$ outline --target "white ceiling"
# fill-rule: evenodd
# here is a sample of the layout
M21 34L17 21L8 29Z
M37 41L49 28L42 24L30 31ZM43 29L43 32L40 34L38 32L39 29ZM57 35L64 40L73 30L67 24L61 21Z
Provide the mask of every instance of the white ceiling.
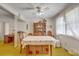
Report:
M38 4L34 3L7 3L6 5L10 7L10 9L11 7L13 11L14 10L19 13L23 15L26 19L33 19L42 17L47 18L55 16L57 14L65 8L67 4L65 3L38 3L40 4L36 3ZM40 16L37 16L36 13L37 13L36 10L26 10L28 9L24 10L23 9L23 8L27 8L32 7L32 8L36 6L45 7L49 8L47 10L43 11L44 14Z

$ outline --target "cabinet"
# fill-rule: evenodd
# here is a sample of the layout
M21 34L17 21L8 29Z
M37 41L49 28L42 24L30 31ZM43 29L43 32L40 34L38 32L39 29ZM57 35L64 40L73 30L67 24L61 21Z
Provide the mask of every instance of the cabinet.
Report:
M40 21L36 23L33 23L33 31L34 35L46 35L46 21L44 20L45 21Z
M14 41L14 35L4 35L4 43L10 43Z

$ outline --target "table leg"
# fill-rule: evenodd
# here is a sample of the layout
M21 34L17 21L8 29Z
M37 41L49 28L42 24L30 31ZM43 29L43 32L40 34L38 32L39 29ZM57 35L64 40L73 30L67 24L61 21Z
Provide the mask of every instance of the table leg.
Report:
M43 55L43 45L41 45L41 50Z
M22 45L20 45L20 53L22 53Z
M52 45L50 45L50 56L52 56Z
M25 51L26 49L26 55L28 55L29 45L26 45Z

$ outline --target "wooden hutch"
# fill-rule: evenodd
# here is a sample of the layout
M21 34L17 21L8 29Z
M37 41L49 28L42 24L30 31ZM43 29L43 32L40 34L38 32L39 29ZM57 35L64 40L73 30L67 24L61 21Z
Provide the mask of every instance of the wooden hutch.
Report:
M36 35L40 35L40 34L44 36L46 35L46 20L42 20L44 21L38 21L40 22L33 23L33 34Z

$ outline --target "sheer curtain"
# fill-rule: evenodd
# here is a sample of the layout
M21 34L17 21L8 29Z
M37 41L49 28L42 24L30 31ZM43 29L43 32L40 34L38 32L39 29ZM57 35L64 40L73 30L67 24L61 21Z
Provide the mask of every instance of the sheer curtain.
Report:
M70 11L66 13L65 12L65 16L58 17L56 20L56 34L58 35L59 34L63 34L72 36L79 37L79 7L77 7L75 8Z
M61 46L70 52L69 52L73 54L73 53L77 55L78 54L79 55L79 46L78 45L79 45L79 7L77 7L68 12L67 12L64 14L64 17L62 16L61 17L58 17L58 19L56 19L56 30L58 31L56 32L57 34L65 34L65 35L60 35L57 38L61 40ZM64 18L62 19L62 17ZM76 39L76 38L78 38ZM61 25L60 25L61 24ZM64 24L65 24L65 25ZM65 30L64 30L65 29ZM78 40L77 39L78 39Z
M69 35L77 37L79 36L79 7L76 8L66 14L66 25L67 27L66 34Z
M58 17L56 21L56 31L57 35L60 34L65 34L65 26L64 17L62 16L60 17Z

